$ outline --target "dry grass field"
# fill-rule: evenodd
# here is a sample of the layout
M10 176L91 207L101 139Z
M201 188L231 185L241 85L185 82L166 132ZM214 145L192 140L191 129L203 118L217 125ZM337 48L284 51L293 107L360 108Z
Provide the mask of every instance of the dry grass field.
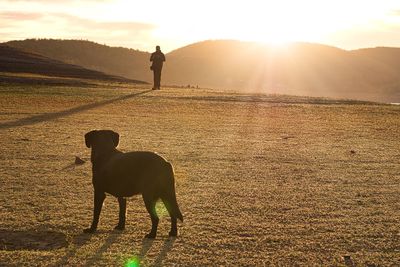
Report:
M148 87L119 84L100 84L83 87L73 86L3 85L0 91L0 266L400 266L400 106L300 97L240 94L207 90L168 88L158 91L149 91ZM154 241L142 239L150 227L150 220L140 196L129 199L126 231L120 232L112 230L118 221L117 200L109 195L106 199L97 234L83 234L82 230L90 225L92 214L92 196L90 150L85 147L83 134L94 129L111 129L121 134L119 147L121 151L141 150L156 151L170 161L175 167L177 196L185 221L178 224L180 237L168 239L169 219L162 205L158 206L160 221L158 236ZM75 155L87 161L84 165L74 165Z

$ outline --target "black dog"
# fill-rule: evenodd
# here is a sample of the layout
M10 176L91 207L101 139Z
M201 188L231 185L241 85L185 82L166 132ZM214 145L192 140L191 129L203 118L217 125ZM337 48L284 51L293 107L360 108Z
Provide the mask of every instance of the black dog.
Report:
M86 133L85 138L86 147L91 148L91 157L93 177L92 181L94 188L94 211L92 224L90 228L84 230L85 233L92 233L96 231L102 206L107 193L108 193L118 198L119 206L119 221L115 229L122 230L125 228L126 211L126 198L138 194L142 195L146 208L150 215L152 223L151 231L146 236L146 238L155 238L159 219L156 212L155 207L157 200L161 199L166 207L171 218L171 229L168 236L177 236L177 219L183 221L183 217L179 209L176 198L175 190L174 175L172 165L160 156L154 153L141 151L125 153L118 151L116 148L119 142L119 134L110 130L97 130Z

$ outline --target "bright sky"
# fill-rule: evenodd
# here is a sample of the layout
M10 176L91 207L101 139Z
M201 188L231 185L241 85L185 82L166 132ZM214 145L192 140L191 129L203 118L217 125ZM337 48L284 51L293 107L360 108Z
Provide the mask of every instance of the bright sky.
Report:
M231 39L272 43L277 44L290 41L316 42L348 49L381 46L391 46L400 47L400 0L147 0L39 0L35 1L23 0L0 0L0 42L30 38L84 39L112 46L120 46L152 52L157 44L161 45L163 51L167 52L188 44L209 39Z

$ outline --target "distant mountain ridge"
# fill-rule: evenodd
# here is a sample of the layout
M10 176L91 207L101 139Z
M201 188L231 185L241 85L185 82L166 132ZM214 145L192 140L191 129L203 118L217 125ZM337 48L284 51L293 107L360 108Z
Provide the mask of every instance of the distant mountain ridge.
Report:
M196 85L204 87L223 88L249 92L285 94L346 98L385 102L400 102L400 48L389 48L381 47L348 51L324 45L305 43L295 43L280 47L268 46L256 43L228 40L215 40L195 43L175 50L165 55L167 60L163 70L162 83L170 85ZM5 44L69 63L115 75L151 82L152 74L149 68L149 61L150 53L119 47L110 47L87 41L65 40L42 40L11 41Z
M105 45L101 45L90 41L76 40L35 39L29 39L22 41L11 41L4 44L26 51L39 54L51 58L62 61L69 64L79 65L86 68L103 72L109 74L133 79L144 80L150 80L151 75L148 71L144 72L143 64L144 60L148 61L149 53L139 51L125 48L109 47Z
M185 79L211 87L223 87L253 92L333 97L338 98L346 98L387 102L396 102L400 100L400 48L376 48L348 51L333 47L318 44L300 43L295 43L280 47L267 46L262 44L233 41L206 41L187 46L174 51L168 54L169 64L165 75L174 82L180 83L189 82ZM177 72L183 74L178 76Z
M144 82L107 74L98 71L86 69L80 66L69 64L40 55L22 51L16 48L0 44L0 72L23 73L28 73L64 78L68 78L91 79L107 81L129 82L136 83L144 83ZM0 81L7 78L1 77Z

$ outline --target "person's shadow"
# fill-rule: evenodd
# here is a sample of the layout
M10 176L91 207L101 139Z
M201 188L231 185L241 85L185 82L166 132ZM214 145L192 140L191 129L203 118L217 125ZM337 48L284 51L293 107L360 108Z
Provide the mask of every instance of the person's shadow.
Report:
M138 96L153 91L151 90L147 90L140 92L131 94L111 99L93 103L80 106L57 112L51 113L46 113L32 116L8 122L0 123L0 129L7 129L21 126L30 125L36 124L41 122L53 120L64 117L69 116L74 114L106 105L110 104L117 101L120 101L136 97Z

